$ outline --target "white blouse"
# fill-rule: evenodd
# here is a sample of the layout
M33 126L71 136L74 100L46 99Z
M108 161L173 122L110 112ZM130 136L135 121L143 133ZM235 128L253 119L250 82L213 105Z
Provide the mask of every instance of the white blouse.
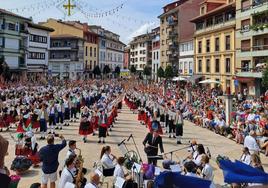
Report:
M114 168L115 166L113 162L113 157L112 157L105 153L102 157L101 160L101 161L103 165L106 169Z

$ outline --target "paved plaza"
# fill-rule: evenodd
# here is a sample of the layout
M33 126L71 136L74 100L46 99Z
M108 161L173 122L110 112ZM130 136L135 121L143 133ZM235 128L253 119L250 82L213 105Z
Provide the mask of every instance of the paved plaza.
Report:
M176 139L171 139L166 136L163 136L163 140L165 152L167 152L185 147L189 144L189 140L196 139L198 143L202 143L205 147L209 147L212 155L212 159L211 163L214 169L215 176L214 178L214 182L219 185L223 185L223 178L222 171L217 166L215 159L218 154L224 155L230 157L230 159L238 159L240 158L242 146L237 144L233 141L212 132L206 129L195 126L191 123L185 121L184 130L184 134L181 146L176 144ZM143 150L142 142L148 130L137 121L137 114L134 114L124 105L121 113L119 113L118 120L109 136L106 140L106 144L112 146L112 153L117 156L121 156L122 153L118 145L122 140L127 138L132 133L139 149L141 156L144 161L146 160L146 156ZM77 147L81 149L83 157L85 160L84 167L88 169L92 169L93 165L99 158L101 149L104 145L97 143L98 139L97 136L89 136L89 142L85 144L82 142L82 138L78 134L79 123L77 122L68 127L64 127L64 130L58 131L59 134L63 134L66 139L68 140L72 139L77 140ZM31 168L26 174L22 175L22 178L19 184L19 188L28 188L33 182L40 182L41 168ZM9 155L6 160L7 167L10 167L12 161L15 157L15 144L10 135L10 132L7 133L3 132L2 135L10 141L9 150ZM189 154L186 148L173 154L173 160L184 160ZM62 168L67 150L67 146L60 154L59 158L60 160L60 169ZM261 154L261 157L265 171L268 171L268 158ZM132 139L125 143L130 150L135 150ZM38 141L39 145L39 148L45 145L47 141ZM61 139L56 139L55 143L59 143ZM15 130L13 129L11 134L15 134ZM38 138L39 134L35 136Z

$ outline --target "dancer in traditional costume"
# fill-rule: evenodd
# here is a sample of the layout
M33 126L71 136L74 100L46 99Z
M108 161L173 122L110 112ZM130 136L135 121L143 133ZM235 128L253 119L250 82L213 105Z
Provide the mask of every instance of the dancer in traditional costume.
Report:
M105 143L105 139L107 135L108 121L107 113L106 115L104 108L101 112L101 116L100 114L98 125L99 123L99 139L98 143L101 143L101 139L102 139L102 143Z
M91 115L88 107L87 106L83 106L81 109L81 118L79 130L79 134L83 136L83 140L85 144L87 141L87 135L89 135L93 133L93 127L91 125Z

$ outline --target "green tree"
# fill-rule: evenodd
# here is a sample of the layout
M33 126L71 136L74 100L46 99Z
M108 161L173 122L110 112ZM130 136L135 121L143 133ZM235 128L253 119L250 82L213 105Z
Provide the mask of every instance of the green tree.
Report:
M119 74L120 76L120 67L118 66L117 65L114 72L118 78Z
M160 79L165 77L165 73L162 67L160 66L157 71L157 75Z
M101 71L98 65L94 67L93 72L94 75L97 76L101 75Z
M169 65L168 65L165 70L165 78L169 79L173 77L174 75L173 68Z
M268 88L268 67L266 67L266 68L263 72L262 80L262 84L267 90Z
M147 76L151 75L151 69L147 66L146 65L143 71L143 73L147 78Z
M110 67L107 65L105 65L103 69L103 74L105 74L105 75L110 73L111 71Z
M1 56L0 59L0 75L2 75L4 66L5 60L4 56Z
M4 56L1 56L0 59L0 76L1 76L3 77L5 81L9 81L11 78L11 74L10 69L6 62L5 63L5 59Z
M134 74L136 73L136 69L134 65L131 65L130 72Z

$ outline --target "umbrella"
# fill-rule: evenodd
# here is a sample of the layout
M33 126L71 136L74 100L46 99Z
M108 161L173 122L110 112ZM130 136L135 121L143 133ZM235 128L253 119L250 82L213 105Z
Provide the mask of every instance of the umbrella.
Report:
M212 83L221 84L221 82L215 80L208 79L198 82L201 84L208 84Z
M211 184L211 181L210 181L195 177L186 176L176 172L165 171L165 172L160 173L160 175L156 177L154 184L154 188L187 188L185 187L194 188L209 188Z

